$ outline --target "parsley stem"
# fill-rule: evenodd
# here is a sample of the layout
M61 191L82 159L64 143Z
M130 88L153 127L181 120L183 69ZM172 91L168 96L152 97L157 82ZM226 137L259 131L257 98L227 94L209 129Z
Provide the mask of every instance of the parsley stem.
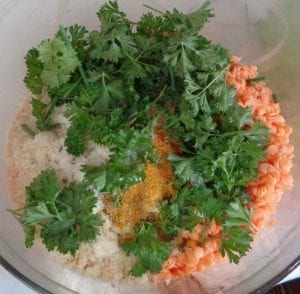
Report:
M88 82L89 83L87 78L85 74L81 65L79 65L78 70L79 68L80 75L81 75L83 80L86 86L87 84L88 86Z
M54 108L55 107L58 100L58 96L55 96L52 100L48 110L47 109L45 124L47 124L49 120L51 114Z
M166 129L170 128L172 126L180 120L180 118L175 118L177 119L173 119L169 124L165 126Z
M275 103L279 103L277 102L279 101L277 96L274 92L272 95L273 102L274 101Z
M23 130L24 131L30 136L33 138L35 137L36 133L30 128L25 124L21 124L21 127Z
M157 9L147 5L148 4L143 4L143 6L153 11L163 15L165 13Z
M24 209L23 208L21 209L15 209L17 210L7 209L7 211L11 213L16 220L22 225L23 225L22 218L23 214L24 213L18 212Z
M143 48L137 58L135 58L136 61L140 61L139 60L143 55L145 52L149 47L152 41L150 37L146 42L145 46ZM128 57L130 57L129 55Z
M167 86L166 84L162 90L161 90L159 94L155 99L153 102L153 104L157 103L157 101L164 95L166 88L167 90Z
M225 137L234 135L243 134L246 132L248 131L241 130L229 132L220 134L216 133L211 133L204 131L206 130L201 129L207 136L212 137Z
M79 78L70 88L63 96L63 98L67 98L70 94L77 86L80 82L81 80L81 78Z
M21 209L6 209L6 210L14 215L18 216L22 216L21 210L22 212L23 210L23 208L19 208Z
M75 50L73 47L71 42L68 36L67 35L65 28L61 25L59 27L59 31L60 31L64 39L68 46L72 47ZM84 71L83 70L81 63L78 67L80 74L81 75L83 80L86 85L89 83Z
M211 85L215 83L218 78L229 68L229 65L227 65L212 81L203 89L202 89L198 95L199 96L205 92Z
M242 134L246 132L247 131L239 130L238 131L234 131L221 134L212 134L209 136L216 136L223 137L235 135Z
M130 126L136 121L138 117L136 116L134 117L132 117L134 118L130 120L127 124L129 126Z
M176 90L175 82L174 78L174 74L172 68L170 67L168 67L170 76L171 84L171 88L174 93Z
M45 118L44 125L45 127L48 125L51 114L52 113L54 108L56 105L59 98L58 96L55 96L51 102L51 103L46 113ZM81 80L81 78L77 80L63 96L63 98L67 98L70 93L75 89L80 82ZM29 129L25 124L24 126L22 125L23 130L27 132L29 134L34 137L35 133L32 131L31 130L32 134L31 135Z
M45 130L48 125L51 115L51 112L52 114L54 108L56 105L58 100L58 96L55 96L52 100L48 109L45 116L45 120L43 124L44 128L45 128Z
M256 82L265 81L265 77L264 76L260 76L252 79L248 79L247 82L250 83Z

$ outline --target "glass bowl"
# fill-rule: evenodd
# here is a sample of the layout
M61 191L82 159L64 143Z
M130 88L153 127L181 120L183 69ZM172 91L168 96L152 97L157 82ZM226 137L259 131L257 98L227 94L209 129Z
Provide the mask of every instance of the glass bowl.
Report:
M5 146L10 123L14 116L21 101L30 96L22 81L25 73L24 57L28 49L34 46L54 33L57 29L59 24L70 25L77 22L91 29L99 27L96 12L104 1L62 0L29 0L25 1L3 0L0 5L0 140L0 261L6 268L39 291L58 293L157 293L208 293L224 292L236 293L263 292L278 281L299 263L300 243L300 202L298 197L300 189L300 114L300 100L297 95L300 91L300 50L299 25L298 12L300 8L300 1L216 0L212 3L216 17L204 28L204 34L215 42L219 42L230 49L232 53L243 57L242 61L258 65L261 73L267 77L267 83L278 96L284 116L293 128L292 142L295 146L295 155L293 172L294 180L294 188L283 196L275 216L277 222L275 226L264 229L254 242L252 251L236 266L225 261L189 278L177 280L166 286L144 288L134 284L114 284L86 277L63 266L50 258L43 246L37 244L30 250L25 249L23 232L20 225L6 209L14 206L8 194L5 172ZM184 12L192 11L205 1L198 0L182 1L119 0L119 4L132 20L136 20L147 9L141 4L147 4L162 10L176 7Z

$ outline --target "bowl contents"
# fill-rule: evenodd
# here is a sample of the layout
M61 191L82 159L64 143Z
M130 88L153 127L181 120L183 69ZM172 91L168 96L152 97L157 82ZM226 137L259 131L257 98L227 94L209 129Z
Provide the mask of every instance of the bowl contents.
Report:
M177 10L163 12L145 5L151 12L144 14L138 23L132 22L119 10L118 3L109 1L97 13L102 28L91 32L78 24L68 27L61 26L55 36L30 49L25 58L27 70L24 82L35 98L26 101L12 124L8 147L8 176L12 198L18 207L11 211L24 227L26 248L32 247L35 240L40 240L52 255L80 272L109 281L125 281L163 283L201 271L225 258L236 264L250 249L254 238L264 226L275 224L271 218L284 191L292 187L293 179L291 175L293 147L288 141L292 130L281 114L277 98L267 86L254 65L242 65L238 57L230 55L226 49L211 42L198 33L212 15L208 0L195 12L185 15Z

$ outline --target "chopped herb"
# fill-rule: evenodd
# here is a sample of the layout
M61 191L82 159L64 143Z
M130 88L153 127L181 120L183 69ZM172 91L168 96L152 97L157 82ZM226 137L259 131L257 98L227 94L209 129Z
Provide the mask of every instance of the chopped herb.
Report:
M40 235L43 242L49 251L56 249L63 253L70 253L74 255L78 249L80 244L84 242L89 242L95 239L102 222L98 215L93 213L93 209L96 205L97 199L92 192L87 189L85 185L72 183L67 187L63 189L59 187L57 179L54 170L45 170L37 177L33 181L30 186L26 188L26 203L22 213L19 217L24 229L26 239L25 243L27 247L32 247L37 225L42 229Z
M33 139L36 134L32 129L25 124L21 124L21 127L24 131L25 132L30 136L31 136Z
M265 81L266 78L263 76L258 76L258 77L251 79L247 80L248 83L253 83L258 82Z
M145 223L136 227L136 237L132 240L123 244L122 245L123 250L128 253L134 253L137 257L137 262L131 270L131 274L135 276L141 276L148 270L151 272L156 273L160 271L162 267L163 262L168 258L171 252L172 243L159 240L157 237L155 225L152 223Z

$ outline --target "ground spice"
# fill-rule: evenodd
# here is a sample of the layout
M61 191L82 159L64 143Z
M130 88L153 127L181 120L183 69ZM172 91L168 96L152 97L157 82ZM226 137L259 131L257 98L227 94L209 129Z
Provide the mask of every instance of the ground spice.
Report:
M156 205L164 199L169 199L175 196L175 191L173 187L173 171L171 166L167 159L168 152L177 152L177 147L175 142L168 142L167 138L166 131L162 129L156 129L153 138L153 146L160 156L160 160L158 164L153 164L147 163L145 166L145 178L143 182L134 185L125 191L122 192L120 196L120 207L112 209L110 209L110 215L114 224L120 229L122 233L129 233L133 231L135 225L141 221L147 219L150 214L151 217L156 210Z

